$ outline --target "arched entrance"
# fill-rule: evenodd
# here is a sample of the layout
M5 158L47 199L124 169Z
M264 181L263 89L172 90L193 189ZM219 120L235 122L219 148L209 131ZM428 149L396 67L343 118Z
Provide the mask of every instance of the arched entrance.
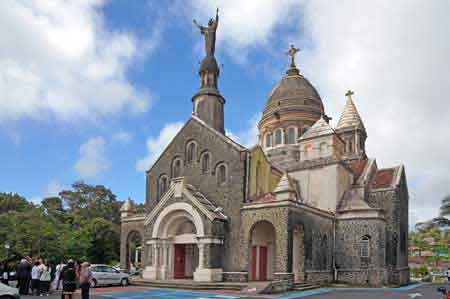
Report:
M140 233L136 231L131 231L128 235L126 243L126 263L125 268L131 271L135 271L142 268L142 255L143 249L142 245L143 243L143 239Z
M295 225L293 231L293 249L292 253L293 255L292 264L293 262L292 268L294 275L295 281L305 281L304 268L305 261L304 254L304 230L302 225Z
M276 241L275 229L272 223L265 221L258 221L253 227L250 232L250 246L249 250L250 264L249 274L250 280L257 281L261 281L272 280L275 268L276 246Z

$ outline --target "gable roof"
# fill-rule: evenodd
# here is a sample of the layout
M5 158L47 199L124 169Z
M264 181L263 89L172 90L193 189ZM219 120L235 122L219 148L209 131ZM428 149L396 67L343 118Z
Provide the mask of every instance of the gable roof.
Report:
M208 219L212 221L216 219L223 220L228 220L228 217L222 212L223 210L222 208L213 204L203 193L198 190L193 186L185 183L183 177L172 180L169 188L159 202L147 216L144 224L147 225L154 218L164 209L165 205L169 200L173 198L176 192L180 192L192 205L198 208Z
M363 159L361 160L356 160L348 161L347 164L350 168L354 174L354 178L356 182L363 172L368 160L367 159Z
M300 140L308 139L316 137L334 134L335 132L329 124L325 120L322 115L322 117L300 137Z
M166 152L177 138L191 122L195 122L200 125L206 128L220 139L226 143L230 145L239 151L244 151L247 149L246 148L236 142L229 137L221 133L213 128L209 126L203 121L201 119L194 115L192 115L175 136L169 143L162 152L157 159L146 172L147 173L151 172L154 166L158 163L161 158Z
M365 131L365 128L361 118L355 105L350 95L347 99L345 106L340 118L336 127L337 130L347 128L355 128L355 127Z

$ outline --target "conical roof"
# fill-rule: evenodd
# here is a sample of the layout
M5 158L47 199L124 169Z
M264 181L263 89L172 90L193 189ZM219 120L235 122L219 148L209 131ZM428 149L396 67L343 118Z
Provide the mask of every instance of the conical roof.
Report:
M274 190L273 192L276 193L291 192L295 192L296 191L293 183L290 177L287 173L284 173L277 186Z
M347 128L357 128L361 129L365 131L365 128L357 109L353 101L351 95L354 93L350 91L346 93L347 97L347 101L342 114L340 118L336 128L337 130Z
M124 203L120 209L120 212L134 212L135 208L134 209L134 205L130 198L128 198Z
M334 131L329 124L324 118L323 115L318 121L301 136L300 140L306 139L327 135L335 133Z

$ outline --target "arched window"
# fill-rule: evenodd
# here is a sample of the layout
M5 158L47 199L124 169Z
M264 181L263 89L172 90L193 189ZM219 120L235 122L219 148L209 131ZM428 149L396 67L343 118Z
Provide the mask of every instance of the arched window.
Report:
M202 168L202 173L208 173L210 170L210 154L208 153L204 153L202 156L201 162Z
M267 133L265 137L265 147L267 148L272 147L272 137L273 137L272 133Z
M349 140L348 143L348 152L353 152L353 144L352 140Z
M290 126L287 130L286 141L287 144L295 144L295 128L291 127Z
M168 188L168 178L165 176L161 176L158 183L158 200L159 200L163 197L166 192Z
M360 257L366 258L370 256L370 236L369 236L365 235L367 236L363 236L360 241Z
M196 157L196 144L193 142L192 142L188 144L187 149L187 155L186 159L187 163L191 163L191 162L195 161Z
M227 181L227 169L225 165L223 164L222 164L218 166L216 172L217 179L217 183L220 185L225 184Z
M280 129L276 130L275 135L275 145L279 145L282 144L282 131L283 130Z
M182 166L182 162L181 159L178 158L174 160L172 167L172 177L175 178L180 177L181 175Z
M257 196L260 195L260 189L261 191L260 184L260 177L261 165L260 161L258 161L256 166L255 175L255 182L256 194Z

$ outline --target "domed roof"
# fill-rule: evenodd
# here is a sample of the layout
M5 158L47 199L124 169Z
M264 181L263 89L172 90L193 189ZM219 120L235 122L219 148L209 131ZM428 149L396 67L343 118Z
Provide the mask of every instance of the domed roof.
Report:
M263 117L268 115L285 111L304 111L316 113L320 117L324 110L322 101L319 94L309 81L299 73L298 68L292 67L286 72L286 74L271 91L263 112Z

